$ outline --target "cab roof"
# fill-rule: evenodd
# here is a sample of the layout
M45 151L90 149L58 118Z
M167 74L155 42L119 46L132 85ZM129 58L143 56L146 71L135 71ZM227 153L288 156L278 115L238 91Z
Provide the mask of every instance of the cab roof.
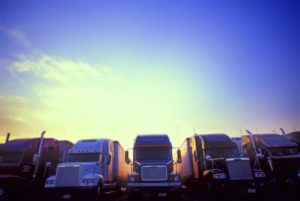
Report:
M27 138L25 139L19 139L11 140L7 142L0 147L0 151L9 152L13 152L24 151L29 148L36 148L39 144L41 138ZM44 140L55 140L52 138L44 138Z
M232 147L232 148L236 147L236 144L233 142L232 142L231 138L227 135L223 133L218 133L220 134L196 134L196 136L201 137L203 139L205 147L208 148L219 148Z
M297 146L296 143L293 142L286 138L285 136L277 134L271 133L269 134L253 134L254 139L255 143L268 148L281 147L293 147Z
M135 140L134 146L136 147L139 146L165 146L172 147L172 145L168 136L169 135L163 134L141 134L143 135L138 135Z
M109 141L112 141L108 139L87 139L85 140L80 140L68 151L71 153L82 153L95 152L99 152L101 153L105 151L104 147L108 147Z

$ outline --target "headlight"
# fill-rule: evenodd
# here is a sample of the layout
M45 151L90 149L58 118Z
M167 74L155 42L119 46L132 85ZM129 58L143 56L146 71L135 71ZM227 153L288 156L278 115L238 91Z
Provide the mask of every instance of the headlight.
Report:
M226 179L226 175L223 173L215 173L217 174L213 174L213 179Z
M129 182L134 182L135 180L134 176L129 176Z
M94 184L96 180L95 178L87 178L85 179L84 180L83 178L82 183L89 184Z
M54 184L55 180L48 180L47 179L46 184Z
M300 173L299 171L297 175L298 177L299 179L300 177Z
M260 171L256 171L254 174L256 178L265 178L265 176L264 172Z
M179 175L175 175L174 177L174 181L179 181L180 180Z

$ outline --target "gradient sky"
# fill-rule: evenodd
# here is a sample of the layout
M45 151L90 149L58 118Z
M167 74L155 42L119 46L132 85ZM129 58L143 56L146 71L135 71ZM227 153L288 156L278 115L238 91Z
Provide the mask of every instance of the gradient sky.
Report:
M279 132L280 127L285 128L287 132L300 129L300 1L292 0L219 0L115 0L75 1L71 0L31 1L0 0L0 143L4 140L7 131L11 132L13 138L38 136L45 128L47 136L74 141L84 138L97 138L108 137L120 140L125 147L131 147L135 136L140 133L169 133L175 146L194 133L209 133L220 132L235 136L240 136L240 130L251 129L255 132Z

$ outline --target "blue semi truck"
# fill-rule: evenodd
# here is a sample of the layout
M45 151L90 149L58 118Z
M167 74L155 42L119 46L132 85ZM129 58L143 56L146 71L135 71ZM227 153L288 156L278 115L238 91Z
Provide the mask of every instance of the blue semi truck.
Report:
M113 141L109 139L86 139L84 140L79 140L69 152L68 155L67 162L59 164L57 167L56 175L53 175L47 178L45 185L46 191L56 198L68 199L82 195L96 197L100 196L107 191L120 191L123 186L125 188L127 177L131 167L125 163L125 151L118 141Z
M167 135L138 135L135 140L133 150L133 162L129 158L129 153L127 150L125 159L127 163L132 165L132 170L128 177L127 192L129 200L134 200L140 197L170 197L174 199L178 197L181 187L181 183L179 174L175 171L173 166L181 162L181 156L180 152L177 152L177 161L173 160L173 148L169 138Z

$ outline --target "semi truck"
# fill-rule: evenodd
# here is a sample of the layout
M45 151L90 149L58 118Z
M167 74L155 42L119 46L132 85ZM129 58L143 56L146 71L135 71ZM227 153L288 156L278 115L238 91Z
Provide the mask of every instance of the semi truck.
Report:
M285 186L288 184L299 184L300 178L300 156L297 144L289 140L285 135L281 135L273 133L267 134L253 134L249 130L247 135L242 136L243 145L247 155L253 163L257 160L265 173L268 179L270 184L274 184L276 186ZM258 160L256 159L256 155L260 156Z
M56 166L63 159L62 156L72 146L72 142L64 141L61 142L52 138L44 138L45 130L39 138L33 138L17 139L9 141L9 133L5 145L4 143L0 148L0 197L10 197L18 195L20 196L29 191L28 189L34 188L43 189L43 185L47 177L55 172Z
M69 199L78 196L82 194L86 196L89 195L93 197L100 196L107 191L117 191L126 186L127 177L131 167L125 163L125 152L124 150L118 141L113 141L109 139L87 139L85 140L79 140L69 151L66 163L62 163L57 166L56 175L52 175L46 180L45 185L46 190L50 195L59 196L55 198Z
M225 134L196 134L193 136L185 139L185 140L179 148L182 154L182 163L178 165L178 170L180 173L183 184L188 187L196 191L209 192L225 192L256 193L259 186L259 188L264 185L265 174L261 169L251 166L249 158L240 155L236 144Z
M142 197L165 197L172 198L172 200L178 199L181 188L181 184L180 175L176 171L175 165L180 163L181 157L180 151L177 152L177 161L173 161L173 148L168 135L164 134L149 134L145 135L138 135L135 139L133 150L133 160L131 161L128 150L126 153L126 163L132 166L131 172L128 176L127 190L128 200L135 200Z

